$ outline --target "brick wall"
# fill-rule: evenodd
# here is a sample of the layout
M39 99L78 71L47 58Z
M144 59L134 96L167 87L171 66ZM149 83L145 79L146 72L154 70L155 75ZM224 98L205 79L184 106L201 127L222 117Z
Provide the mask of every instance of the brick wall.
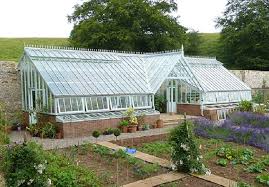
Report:
M16 68L17 64L14 62L8 62L0 61L0 102L4 104L6 112L8 119L11 119L14 115L14 113L21 110L21 95L20 80L20 76Z
M184 104L177 104L177 112L181 114L182 114L186 113L187 115L200 116L201 116L201 114L200 105Z

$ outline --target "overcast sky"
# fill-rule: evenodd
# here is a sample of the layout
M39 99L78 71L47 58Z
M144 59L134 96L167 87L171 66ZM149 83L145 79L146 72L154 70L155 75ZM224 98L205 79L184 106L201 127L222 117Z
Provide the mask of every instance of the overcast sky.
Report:
M83 1L81 0L0 0L0 37L68 37L72 28L72 24L69 24L67 20L67 15L72 13L74 5ZM215 28L215 24L214 20L221 15L224 10L227 0L177 0L179 9L176 15L180 16L180 23L187 28L191 28L200 32L220 32Z

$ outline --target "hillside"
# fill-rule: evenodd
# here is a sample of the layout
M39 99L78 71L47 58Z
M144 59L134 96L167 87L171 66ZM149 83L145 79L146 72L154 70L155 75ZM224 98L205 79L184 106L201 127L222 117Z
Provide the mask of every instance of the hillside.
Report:
M68 46L69 44L68 39L66 38L0 38L0 60L14 61L18 61L22 54L24 44L39 45L47 45L64 46ZM202 43L200 47L200 52L196 55L207 56L216 56L216 51L217 41L219 37L219 33L201 33Z
M24 44L39 45L48 45L63 46L67 46L69 43L67 39L68 38L0 38L0 60L14 61L18 61L21 56L22 56L23 48Z

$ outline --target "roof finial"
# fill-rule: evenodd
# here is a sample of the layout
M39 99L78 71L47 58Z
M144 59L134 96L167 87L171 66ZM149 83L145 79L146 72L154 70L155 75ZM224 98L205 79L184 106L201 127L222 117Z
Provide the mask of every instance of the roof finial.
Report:
M181 50L183 57L184 55L184 47L182 43Z

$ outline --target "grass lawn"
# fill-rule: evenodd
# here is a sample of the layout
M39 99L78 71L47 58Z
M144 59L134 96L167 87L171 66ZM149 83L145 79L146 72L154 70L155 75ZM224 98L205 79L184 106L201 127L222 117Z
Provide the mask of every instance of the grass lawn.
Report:
M79 165L83 165L87 167L95 173L98 177L101 182L101 186L119 186L137 181L138 180L161 174L169 172L168 170L159 166L155 164L150 164L135 158L128 155L123 151L116 152L104 147L91 144L88 144L80 146L75 146L70 148L55 150L66 157L70 158Z
M201 44L199 48L199 55L204 56L217 56L218 40L220 38L220 34L218 33L201 33L200 35L202 40Z
M69 43L67 38L0 38L0 60L13 61L19 62L18 61L21 56L22 56L24 44L39 45L48 45L63 46L67 46L70 44Z
M0 60L13 61L19 62L18 61L21 56L22 56L24 43L25 44L38 45L46 45L63 46L67 46L69 45L68 38L0 38ZM202 41L202 43L200 47L200 51L198 55L212 56L216 56L216 48L219 36L219 34L217 33L201 33Z
M245 182L252 185L257 186L264 186L256 181L256 176L262 173L266 173L269 169L269 157L266 152L256 148L249 146L245 146L237 144L214 139L205 139L199 138L198 141L202 146L201 151L204 161L205 165L209 167L213 174L214 174L240 182ZM138 145L134 145L138 150L146 153L154 155L161 158L170 159L171 148L167 141L158 141L156 142L146 143ZM186 178L186 179L162 186L176 186L180 184L180 186L184 186L198 184L202 181L190 177ZM221 166L218 162L226 160L226 166ZM264 167L259 166L261 162L267 163ZM200 186L208 186L204 184ZM250 156L252 152L254 155ZM224 153L223 150L227 150Z

